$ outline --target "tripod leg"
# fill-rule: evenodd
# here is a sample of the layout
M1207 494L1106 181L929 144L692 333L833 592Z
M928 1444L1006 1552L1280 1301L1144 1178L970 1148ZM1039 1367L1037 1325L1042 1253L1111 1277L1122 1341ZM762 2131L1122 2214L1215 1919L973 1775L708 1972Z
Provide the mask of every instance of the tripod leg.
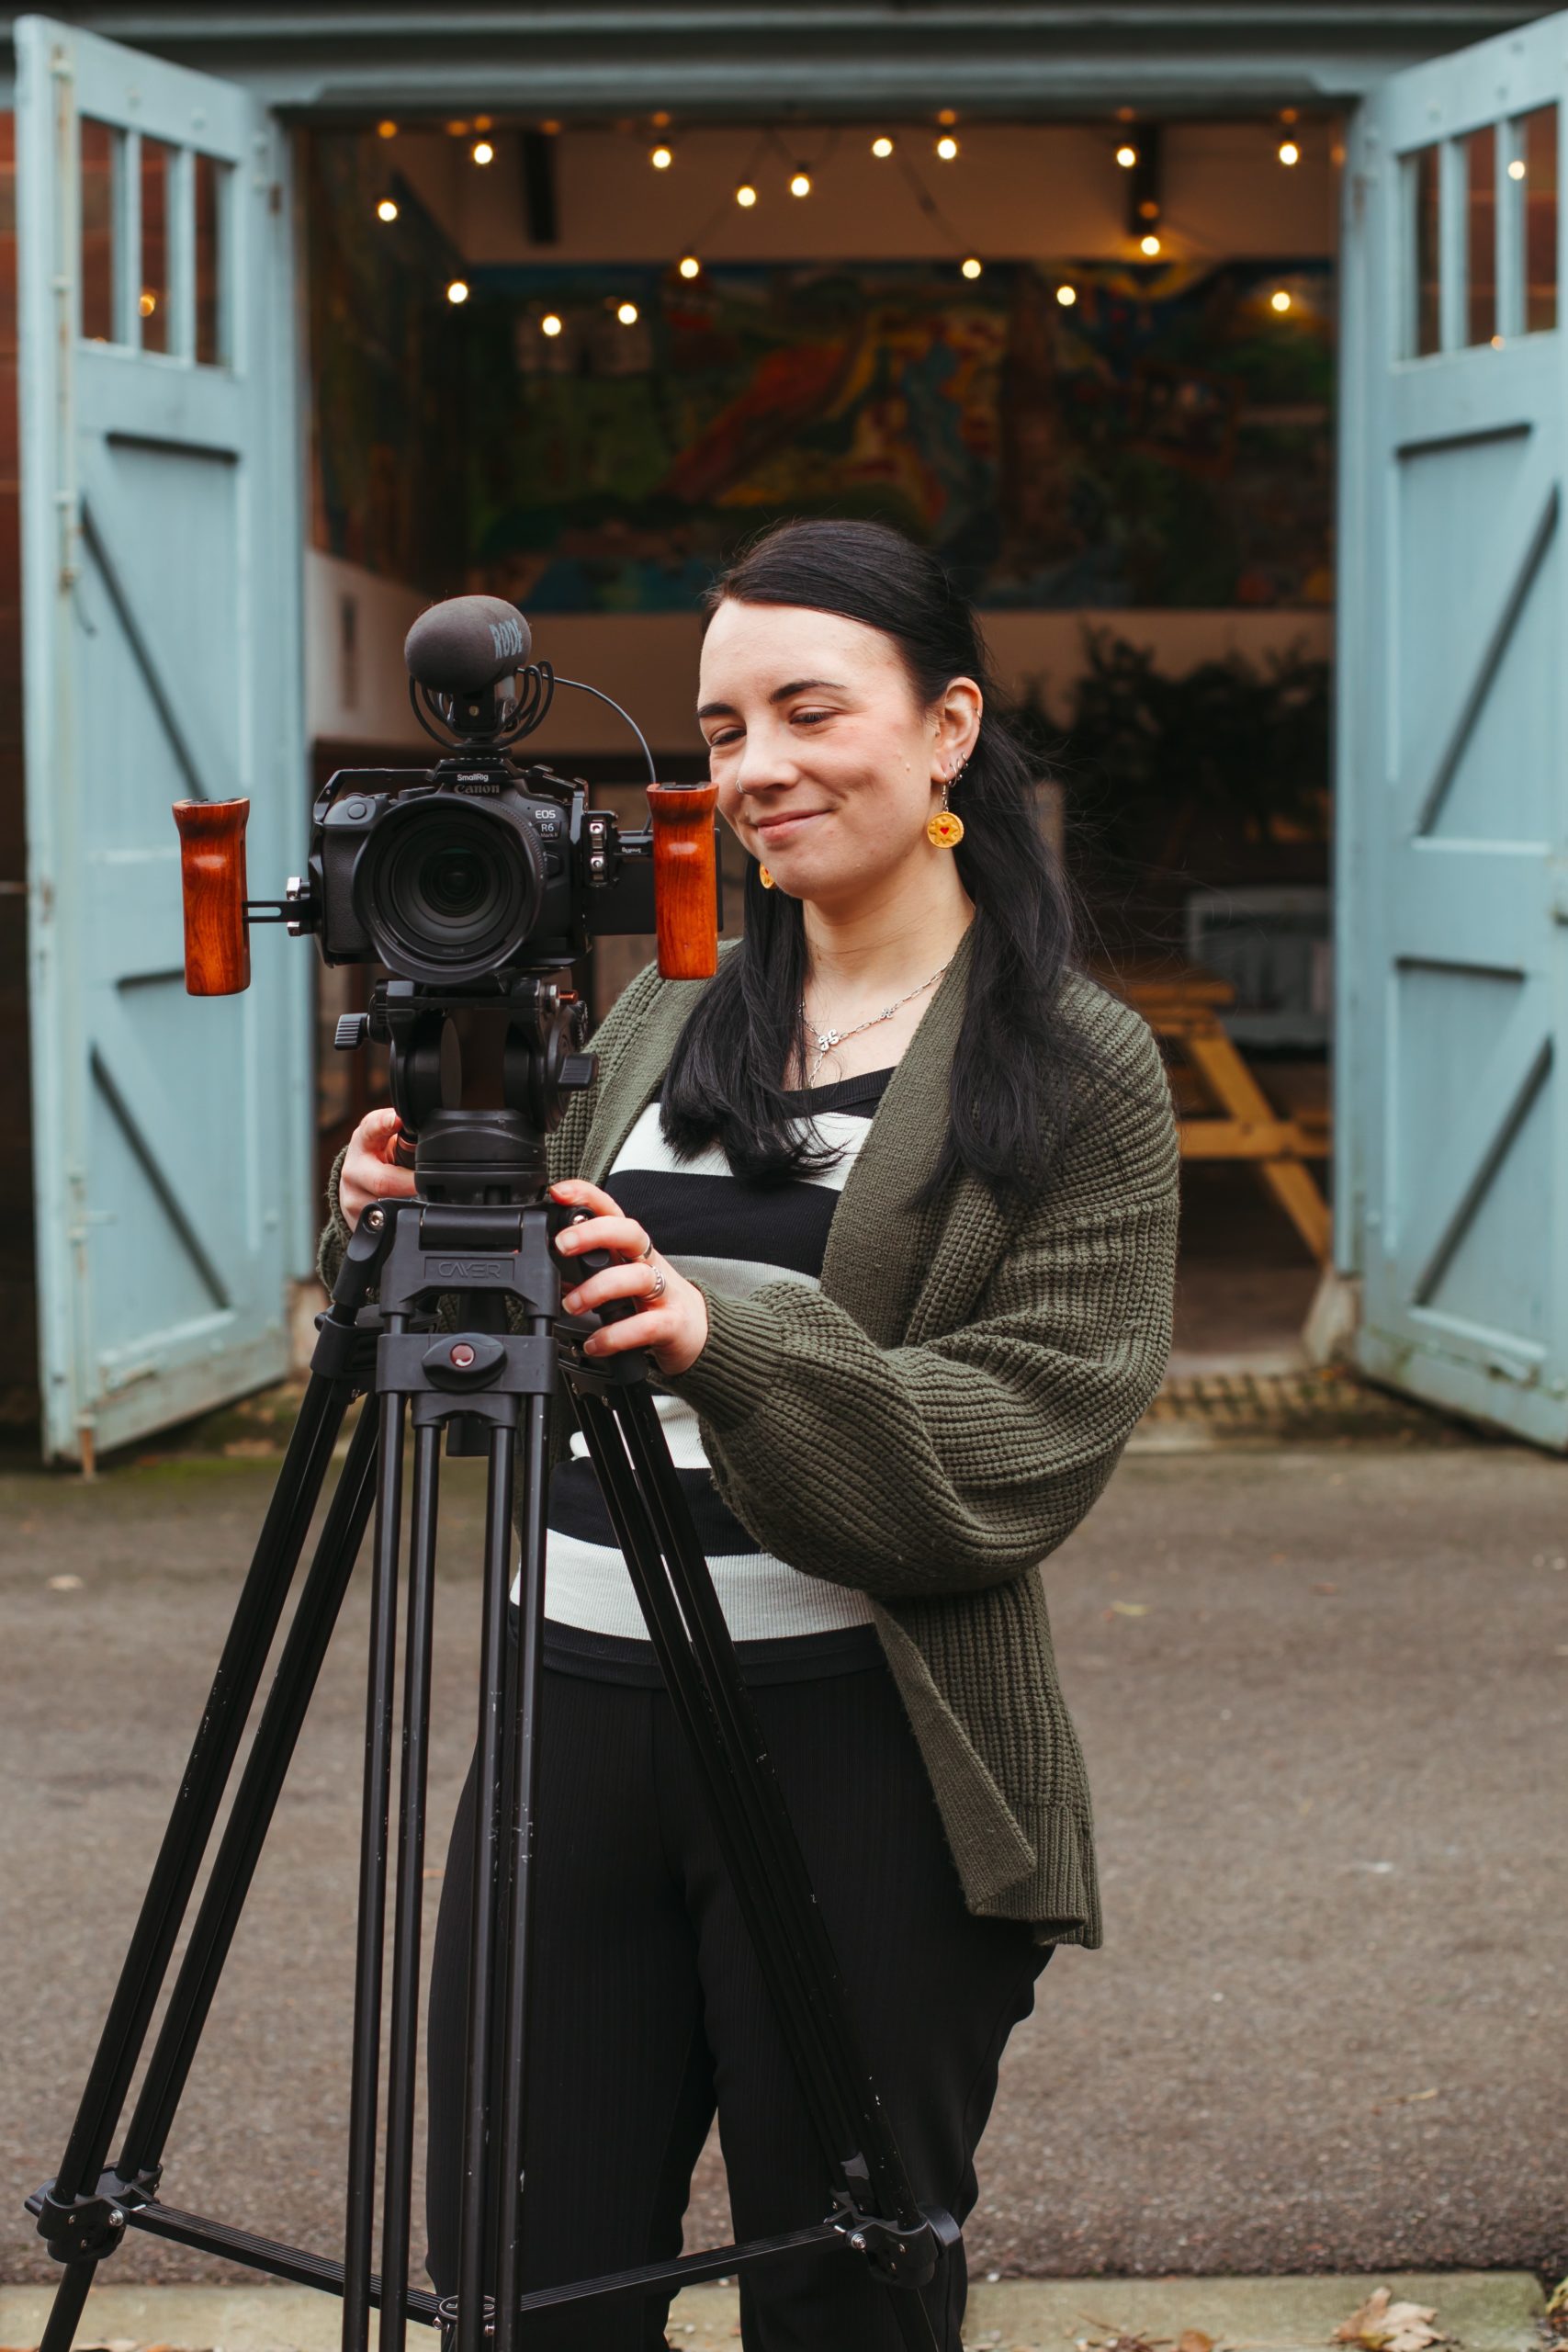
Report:
M481 1632L480 1698L476 1772L478 1792L466 2065L465 2120L458 2239L458 2299L456 2352L482 2352L485 2337L485 2272L491 2207L487 2185L492 2073L492 2006L498 1865L501 1832L498 1804L505 1672L506 1626L512 1535L514 1431L496 1427L491 1436Z
M141 2090L122 2145L118 2169L127 2179L158 2167L310 1702L367 1524L374 1493L377 1420L368 1408L361 1416L277 1667Z
M343 2352L367 2352L370 2301L391 1739L395 1697L396 1623L405 1397L389 1393L379 1398L378 1462L355 1990L342 2338Z
M547 1540L548 1399L536 1395L528 1399L524 1436L524 1526L521 1595L521 1636L516 1670L516 1702L509 1731L512 1746L510 1834L512 1842L509 1895L511 1917L502 2030L501 2110L498 2132L497 2274L494 2352L513 2352L517 2339L521 2268L526 2027L529 1999L533 1874Z
M388 2111L379 2335L380 2352L403 2352L406 2333L410 2245L414 2085L416 2070L432 1641L441 1428L423 1424L415 1430L412 1498L398 1866L393 1937L393 1976L388 2068Z
M52 2222L79 2198L95 2194L202 1859L318 1500L350 1395L348 1381L314 1374L307 1387L111 2002L58 2174L48 2193L39 2233L50 2237ZM45 2335L52 2352L66 2352L97 2263L92 2256L68 2263Z

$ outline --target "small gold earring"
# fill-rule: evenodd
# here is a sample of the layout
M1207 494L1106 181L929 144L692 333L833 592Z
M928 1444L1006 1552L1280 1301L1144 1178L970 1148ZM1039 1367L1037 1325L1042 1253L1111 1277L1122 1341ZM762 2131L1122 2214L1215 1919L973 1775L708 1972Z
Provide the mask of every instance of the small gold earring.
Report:
M930 818L926 830L929 839L935 847L954 849L964 836L964 821L948 806L949 786L944 780L942 808Z
M771 889L775 887L774 878L765 865L759 863L758 872L761 882L764 888Z

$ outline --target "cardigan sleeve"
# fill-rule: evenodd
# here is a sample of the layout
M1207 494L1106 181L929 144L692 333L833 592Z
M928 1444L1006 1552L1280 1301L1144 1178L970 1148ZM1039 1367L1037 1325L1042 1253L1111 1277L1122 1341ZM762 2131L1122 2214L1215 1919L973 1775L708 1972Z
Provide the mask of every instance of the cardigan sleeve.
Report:
M1057 1547L1087 1514L1159 1383L1169 1349L1177 1222L1177 1158L1168 1086L1148 1033L1110 1124L1097 1122L1003 1252L968 1322L923 1344L880 1348L835 1300L796 1283L768 1283L742 1299L706 1292L710 1336L693 1366L660 1383L695 1407L717 1490L758 1541L801 1571L892 1600L980 1589L1015 1577Z

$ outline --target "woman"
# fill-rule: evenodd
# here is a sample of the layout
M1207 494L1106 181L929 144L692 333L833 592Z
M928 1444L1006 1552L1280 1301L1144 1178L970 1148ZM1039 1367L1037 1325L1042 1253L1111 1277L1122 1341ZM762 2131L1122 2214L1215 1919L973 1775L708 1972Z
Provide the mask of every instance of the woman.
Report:
M1168 1089L1152 1039L1134 1015L1074 971L1065 888L1034 820L1031 775L990 687L974 618L929 554L870 524L784 525L745 554L709 596L698 703L722 813L748 854L744 936L706 984L638 976L597 1033L598 1077L551 1139L556 1197L592 1212L561 1249L613 1250L616 1262L567 1289L568 1310L645 1302L589 1340L590 1352L650 1351L661 1415L918 2197L965 2217L1001 2051L1055 1944L1100 1942L1089 1804L1079 1748L1057 1685L1039 1566L1089 1510L1158 1381L1169 1345L1177 1159ZM529 2080L525 2275L541 2286L677 2252L692 2168L716 2109L737 2236L768 2235L824 2218L824 2175L580 1438L551 1478L536 1988ZM470 1782L455 1828L434 1955L431 2002L430 2268L444 2291L453 2285L473 1798ZM901 2342L887 2297L852 2256L833 2251L764 2266L742 2280L745 2352L872 2352ZM364 1122L341 1163L323 1266L369 1200L411 1187L389 1159L396 1121L382 1112ZM664 2344L662 2300L539 2328L538 2346L636 2352ZM958 2352L966 2279L959 2253L928 2292L943 2352Z

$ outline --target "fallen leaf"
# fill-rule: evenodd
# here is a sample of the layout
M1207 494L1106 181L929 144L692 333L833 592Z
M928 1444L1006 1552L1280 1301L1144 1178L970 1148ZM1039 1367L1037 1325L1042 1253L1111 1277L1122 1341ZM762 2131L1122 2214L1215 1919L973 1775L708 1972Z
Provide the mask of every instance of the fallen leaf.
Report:
M81 1589L83 1586L83 1578L73 1574L60 1574L48 1577L47 1582L50 1589L59 1591L72 1591Z
M1213 2352L1214 2340L1203 2332L1196 2329L1187 2329L1182 2332L1178 2340L1176 2352Z
M1107 1613L1135 1617L1140 1617L1149 1612L1149 1605L1116 1600L1111 1603ZM1134 2342L1139 2339L1128 2339Z
M1334 2331L1332 2342L1358 2345L1366 2352L1427 2352L1427 2347L1446 2339L1433 2324L1437 2316L1435 2307L1422 2307L1411 2302L1392 2302L1390 2290L1381 2286L1352 2315Z
M1438 2088L1435 2086L1411 2094L1397 2095L1392 2104L1401 2104L1416 2103L1432 2099L1439 2095Z

